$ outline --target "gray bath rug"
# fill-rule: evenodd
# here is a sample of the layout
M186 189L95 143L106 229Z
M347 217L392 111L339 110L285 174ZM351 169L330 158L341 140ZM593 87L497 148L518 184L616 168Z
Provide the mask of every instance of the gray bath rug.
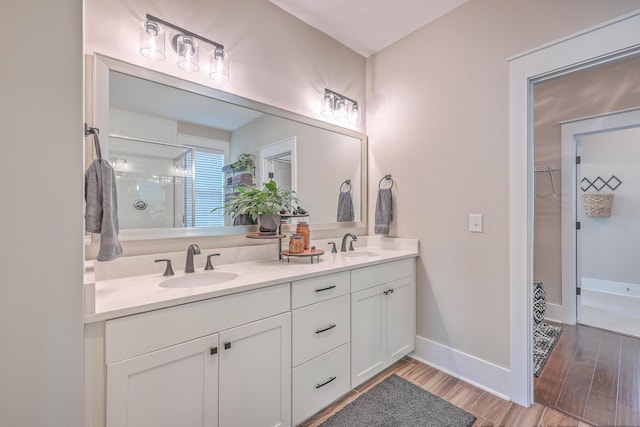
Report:
M351 427L355 426L382 427L459 427L471 426L475 421L476 417L448 402L405 380L394 374L383 381L346 406L319 426L324 427Z
M534 375L538 377L556 343L562 331L561 327L542 322L534 326L534 342L533 359Z

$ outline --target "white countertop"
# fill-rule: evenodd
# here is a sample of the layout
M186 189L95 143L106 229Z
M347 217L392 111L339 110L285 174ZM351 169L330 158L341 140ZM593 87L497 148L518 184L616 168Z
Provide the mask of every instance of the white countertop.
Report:
M376 253L376 256L353 256L353 253L340 253L334 254L326 252L312 263L309 258L305 257L277 260L242 262L216 266L214 272L229 272L238 274L237 278L218 284L188 288L167 288L159 286L162 281L178 277L210 273L199 268L195 273L187 274L182 271L177 271L175 276L165 277L160 274L151 274L106 280L99 280L87 286L95 287L95 303L94 310L85 314L85 323L91 323L144 312L250 290L323 274L348 270L390 261L418 256L417 240L414 244L396 246L402 249L388 249L389 244L382 247L357 247L356 252Z

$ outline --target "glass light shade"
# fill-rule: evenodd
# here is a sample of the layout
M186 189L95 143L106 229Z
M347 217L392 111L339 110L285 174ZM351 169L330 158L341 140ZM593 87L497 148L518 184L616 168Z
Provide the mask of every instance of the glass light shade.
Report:
M140 48L139 50L142 55L153 60L165 60L165 36L163 28L158 23L153 21L146 20L142 22L142 26L140 32Z
M209 74L210 78L216 81L229 81L229 61L227 52L223 49L215 47L210 54L210 72Z
M337 121L347 121L349 116L348 113L348 107L346 102L345 99L339 99L336 101L336 105L335 118Z
M333 110L332 94L325 92L324 96L323 97L321 108L321 114L324 116L329 116L327 117L333 116L334 111Z
M358 124L360 120L359 104L355 103L351 106L351 111L349 117L349 123L352 124Z
M197 72L200 68L198 63L199 59L198 45L196 40L193 37L185 35L178 35L176 42L176 46L179 59L177 63L177 66L182 69L189 72Z

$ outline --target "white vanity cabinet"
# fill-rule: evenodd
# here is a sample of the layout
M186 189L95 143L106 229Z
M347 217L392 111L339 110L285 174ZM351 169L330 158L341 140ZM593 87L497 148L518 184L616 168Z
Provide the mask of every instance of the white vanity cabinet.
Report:
M346 271L292 282L292 360L293 364L292 383L292 423L297 424L331 403L350 389L350 271Z
M107 427L139 426L254 426L291 425L291 345L290 285L286 284L278 285L107 321L105 330L107 375Z
M351 275L351 387L355 387L384 369L397 360L414 350L415 342L415 259L405 259L352 270Z

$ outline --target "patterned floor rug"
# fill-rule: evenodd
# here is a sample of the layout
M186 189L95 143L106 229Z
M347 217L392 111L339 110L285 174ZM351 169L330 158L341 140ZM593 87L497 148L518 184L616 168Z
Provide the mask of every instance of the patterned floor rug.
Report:
M534 326L534 348L533 355L534 375L538 377L542 370L562 331L561 327L542 322Z
M326 421L319 427L355 427L364 426L369 427L388 426L417 427L459 427L470 426L475 422L476 417L448 402L405 380L394 374L346 406Z

